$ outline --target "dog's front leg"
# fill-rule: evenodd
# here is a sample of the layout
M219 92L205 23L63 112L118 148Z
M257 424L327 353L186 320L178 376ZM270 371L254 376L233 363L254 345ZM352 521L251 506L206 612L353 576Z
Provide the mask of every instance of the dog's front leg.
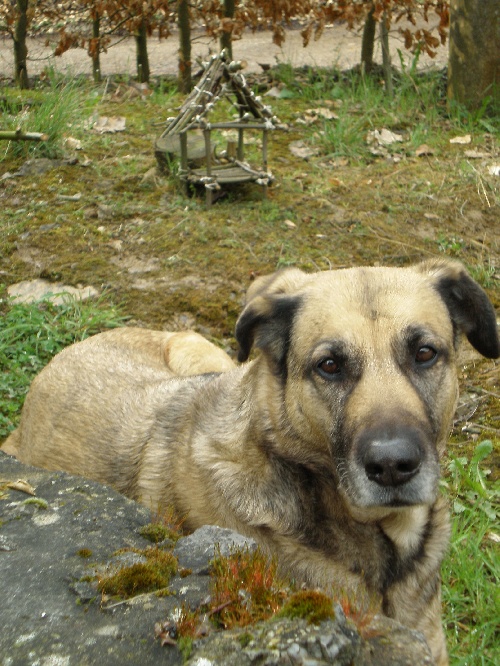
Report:
M441 584L438 570L423 582L414 574L391 588L384 597L384 612L406 626L421 632L425 637L434 659L436 666L448 666L448 657L441 616Z

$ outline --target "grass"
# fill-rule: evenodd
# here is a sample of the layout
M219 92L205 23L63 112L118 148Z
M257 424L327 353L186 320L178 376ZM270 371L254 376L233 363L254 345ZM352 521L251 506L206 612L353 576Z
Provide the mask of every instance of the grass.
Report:
M500 558L498 544L500 540L500 481L488 481L489 474L482 463L492 453L493 443L487 439L478 444L471 459L464 457L452 459L449 464L448 490L452 502L453 526L450 551L443 568L443 601L449 646L452 662L456 666L475 664L482 666L493 666L500 661L500 644L498 640L498 631L500 616Z
M500 179L487 171L500 158L498 117L487 115L487 104L474 114L446 103L442 72L422 74L411 66L395 76L395 97L387 100L380 77L318 69L294 70L284 63L268 74L286 93L272 102L273 111L288 128L271 135L269 162L277 180L264 202L257 187L233 188L208 211L201 196L186 197L175 177L145 176L156 166L151 145L162 129L159 123L175 113L182 100L165 80L152 85L153 93L143 99L128 95L126 78L99 85L52 76L33 90L23 92L7 88L2 91L4 124L33 131L52 131L46 144L1 143L0 159L3 171L15 172L28 156L76 157L76 166L64 165L32 179L28 177L0 179L2 218L0 229L0 276L5 285L39 276L72 284L105 285L119 309L107 299L97 304L15 306L6 299L0 303L0 438L15 426L27 386L36 372L63 346L121 321L123 317L152 328L194 328L234 348L233 328L251 278L291 264L310 271L361 264L405 265L426 257L452 257L463 261L499 307L500 240L498 235ZM496 587L498 583L498 456L498 370L491 361L475 360L461 367L461 393L481 395L473 421L482 441L491 438L494 451L483 460L488 444L476 450L477 442L458 424L452 434L446 491L453 507L453 534L449 555L443 568L445 620L452 665L491 666L500 661L495 632L500 620ZM126 117L126 131L115 135L96 135L86 127L95 114ZM385 128L402 136L403 140L374 155L366 140L368 132ZM318 120L308 127L298 123L308 108L332 108L338 120ZM299 139L319 149L319 154L306 160L293 156L288 144ZM82 140L84 150L73 153L63 144L66 135ZM450 144L450 138L471 134L469 146ZM417 158L414 150L425 142L432 154ZM470 148L486 156L475 160L464 153ZM151 540L161 539L163 532L152 527ZM74 201L60 198L78 192L82 198ZM142 262L152 267L142 272L135 267ZM485 475L485 464L491 464L492 475Z
M0 317L0 440L5 438L17 423L26 392L32 379L48 362L56 353L72 343L83 339L106 328L111 328L123 323L124 319L117 308L104 300L97 302L82 302L70 298L62 305L55 306L48 300L32 305L11 303L7 298L0 302L2 313Z
M25 156L36 157L59 158L64 156L64 139L76 132L81 133L87 107L82 94L84 87L84 79L70 79L64 78L54 72L49 72L48 78L42 88L29 91L29 95L20 91L5 98L0 103L0 110L2 114L2 129L20 129L24 131L39 132L47 135L47 141L32 143L19 141L13 142L9 148L13 155L17 157Z

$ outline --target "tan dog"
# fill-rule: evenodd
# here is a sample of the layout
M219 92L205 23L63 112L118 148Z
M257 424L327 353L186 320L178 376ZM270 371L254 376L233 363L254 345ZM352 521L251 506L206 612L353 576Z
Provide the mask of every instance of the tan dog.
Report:
M212 350L206 341L200 357L197 337L167 352L167 363L157 333L136 331L104 333L64 350L35 379L26 400L19 429L8 439L4 449L26 463L92 477L154 508L172 504L191 529L209 523L229 527L253 537L278 556L279 561L297 577L310 584L361 589L380 596L384 613L425 634L438 665L448 663L440 617L440 566L449 538L448 511L438 492L439 458L445 446L457 398L456 351L462 332L482 355L493 358L500 354L494 311L484 292L456 262L432 261L408 268L360 268L307 275L295 269L257 280L249 290L248 302L235 328L242 362L247 359L254 344L261 352L257 359L224 373L179 378L172 376L215 369L202 363ZM214 361L224 371L231 362L224 356Z

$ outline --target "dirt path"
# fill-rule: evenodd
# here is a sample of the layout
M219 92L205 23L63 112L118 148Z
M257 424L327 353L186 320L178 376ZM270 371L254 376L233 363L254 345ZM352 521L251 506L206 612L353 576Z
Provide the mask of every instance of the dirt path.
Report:
M235 43L233 49L235 59L246 59L248 71L260 71L259 62L274 65L278 61L298 66L305 64L321 66L337 65L342 69L350 68L360 62L361 36L359 31L349 31L343 26L336 25L325 29L320 39L303 48L300 30L288 30L286 40L281 49L273 44L271 33L266 31L244 33L243 39ZM44 37L28 40L29 64L29 75L37 75L47 67L53 67L58 71L77 74L90 72L90 61L84 49L72 49L60 57L53 57L51 48L46 46ZM176 34L160 42L152 38L148 44L151 72L153 76L177 74L178 43ZM128 38L114 45L101 58L103 75L135 73L135 46L133 38ZM12 43L10 39L0 39L0 78L11 78L13 70ZM217 51L217 43L208 39L204 33L198 33L193 42L193 59L199 56L206 57L210 50ZM406 62L411 61L412 57L405 49L397 29L392 32L391 45L393 64L399 65L398 49L402 52ZM419 67L443 67L447 59L447 47L439 47L436 59L421 55ZM377 44L376 59L381 61L380 46Z

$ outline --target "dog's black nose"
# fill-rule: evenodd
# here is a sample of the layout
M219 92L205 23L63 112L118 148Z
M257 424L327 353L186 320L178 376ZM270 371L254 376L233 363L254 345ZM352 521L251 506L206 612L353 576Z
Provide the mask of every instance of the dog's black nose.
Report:
M363 449L362 459L367 477L378 484L385 487L394 487L406 483L418 473L422 460L422 452L419 443L412 437L401 436L388 439L370 438L365 439Z

